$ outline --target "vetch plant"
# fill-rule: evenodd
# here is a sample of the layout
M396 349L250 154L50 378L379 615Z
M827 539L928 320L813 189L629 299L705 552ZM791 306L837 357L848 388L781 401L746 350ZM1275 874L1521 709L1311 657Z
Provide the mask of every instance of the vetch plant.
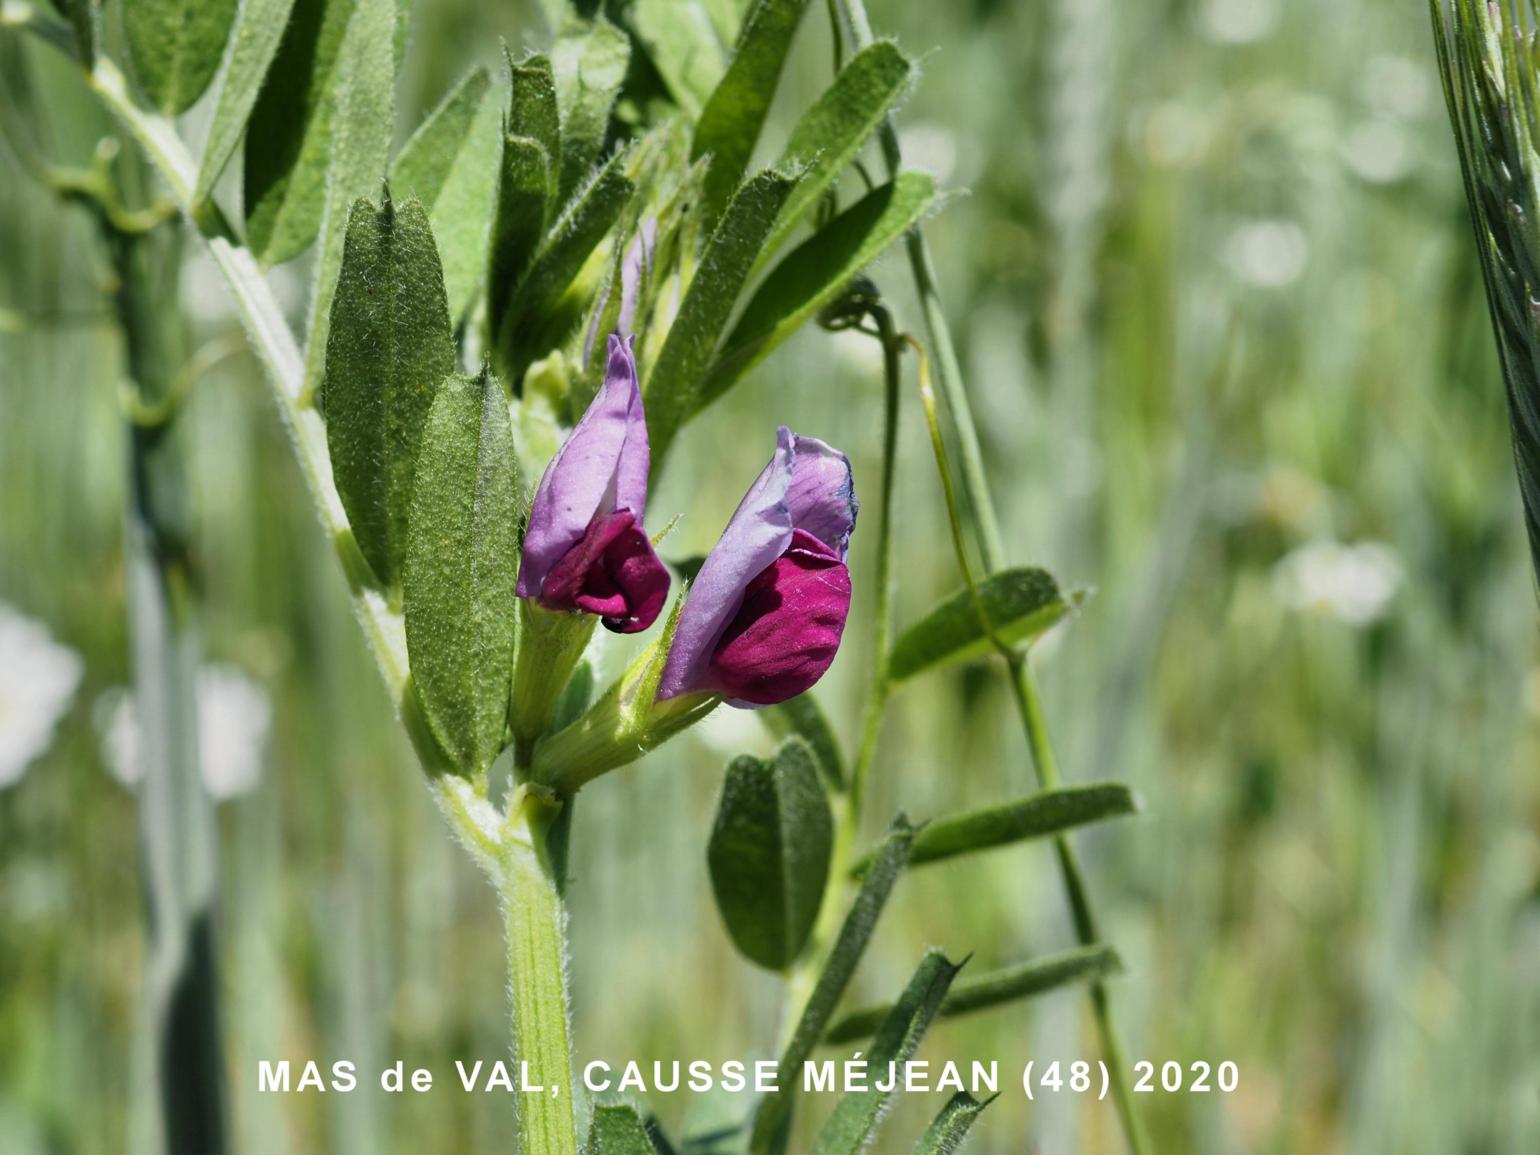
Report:
M908 1059L932 1021L1085 981L1089 987L1129 1146L1143 1150L1106 988L1119 956L1099 939L1088 889L1065 832L1133 812L1133 798L1117 783L1062 789L1026 656L1032 642L1079 603L1043 570L1008 566L920 225L943 201L929 177L903 168L890 117L916 70L894 43L874 39L860 3L832 3L838 68L826 91L799 115L775 164L749 169L807 0L753 0L718 68L688 48L708 20L701 4L582 6L561 16L550 50L469 73L391 156L406 7L395 0L249 0L244 5L137 0L126 9L122 45L92 0L67 0L68 21L21 0L8 0L4 20L67 53L157 174L166 196L225 277L273 392L319 517L351 584L360 622L443 817L498 892L507 947L513 1055L547 1093L520 1096L515 1137L523 1155L576 1155L586 1127L589 1152L665 1150L629 1107L576 1116L566 971L566 867L578 791L678 734L723 704L754 709L783 741L773 758L732 760L706 853L724 926L746 958L785 976L780 1091L761 1100L737 1136L754 1155L783 1155L793 1144L797 1071L818 1046L861 1038L870 1064ZM884 351L883 460L876 496L876 572L852 574L848 554L860 487L843 452L786 428L716 544L665 613L672 580L645 525L649 488L689 423L799 328L814 321L872 333ZM907 869L1039 837L1053 839L1080 944L955 983L961 966L932 950L892 1003L835 1017L888 899ZM998 655L1006 664L1043 791L917 827L898 814L875 846L862 848L863 807L890 697L927 672ZM895 482L904 336L863 269L901 240L915 276L927 335L920 379L964 587L900 633L892 620ZM808 694L836 659L847 628L864 626L874 642L856 756L847 767L836 727ZM844 1095L813 1140L818 1155L852 1155L869 1145L888 1098L879 1088ZM620 635L657 630L618 679L595 695L585 654L598 624ZM313 280L302 344L275 304L266 271L310 251ZM953 1151L984 1106L963 1095L944 1106L914 1151ZM191 155L174 122L218 79L205 151ZM931 355L961 456L962 504L928 384ZM245 158L238 206L222 176L237 147ZM873 181L858 157L876 139L887 178ZM504 791L492 766L511 751L512 781Z

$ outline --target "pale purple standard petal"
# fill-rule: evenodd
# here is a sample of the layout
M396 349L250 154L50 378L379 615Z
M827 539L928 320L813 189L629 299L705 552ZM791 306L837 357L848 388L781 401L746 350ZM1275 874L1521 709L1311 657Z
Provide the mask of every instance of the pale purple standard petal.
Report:
M657 698L663 701L701 686L716 642L737 613L749 582L778 559L790 544L793 532L787 498L795 452L795 437L786 426L779 428L776 453L744 497L719 540L708 555L687 594L659 684Z
M846 557L849 538L855 524L858 506L854 493L852 469L848 457L817 438L798 435L795 439L795 454L787 499L793 527L810 533L839 555L841 561Z
M548 573L583 537L593 517L627 507L641 521L648 464L648 448L640 393L632 354L626 342L613 334L609 339L609 357L605 382L578 424L547 467L532 503L524 542L516 593L522 597L537 597ZM638 505L634 508L616 504L621 494Z

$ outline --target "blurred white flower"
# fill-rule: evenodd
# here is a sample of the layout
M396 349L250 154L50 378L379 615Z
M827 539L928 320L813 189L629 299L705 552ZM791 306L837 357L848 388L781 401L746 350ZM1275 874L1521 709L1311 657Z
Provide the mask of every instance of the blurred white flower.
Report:
M1298 547L1277 563L1272 574L1273 591L1280 602L1289 609L1328 615L1356 628L1371 624L1384 616L1403 579L1403 569L1395 550L1382 543L1368 541L1347 545L1324 539Z
M1241 281L1261 288L1281 288L1295 282L1303 272L1307 261L1308 245L1304 231L1296 222L1285 219L1263 219L1244 223L1234 228L1225 242L1224 257L1226 263Z
M56 642L45 626L0 602L0 789L16 784L30 764L50 747L57 723L68 708L83 674L83 661L75 651Z
M200 768L205 787L217 802L249 793L260 781L271 725L271 703L263 687L234 667L216 664L203 667L197 677L198 739ZM93 712L100 736L102 757L110 774L126 788L135 788L144 776L140 728L131 691L119 687L101 695Z
M1200 15L1200 25L1205 37L1218 43L1239 44L1257 41L1270 34L1277 22L1278 10L1277 0L1205 0Z
M1370 183L1391 183L1406 176L1412 168L1413 159L1411 144L1406 132L1397 122L1386 119L1374 119L1354 127L1342 142L1341 151L1344 162L1355 175Z
M1422 61L1402 56L1384 54L1371 57L1363 69L1362 81L1364 100L1381 114L1410 119L1418 116L1427 110L1433 90L1432 76L1437 75L1427 69Z

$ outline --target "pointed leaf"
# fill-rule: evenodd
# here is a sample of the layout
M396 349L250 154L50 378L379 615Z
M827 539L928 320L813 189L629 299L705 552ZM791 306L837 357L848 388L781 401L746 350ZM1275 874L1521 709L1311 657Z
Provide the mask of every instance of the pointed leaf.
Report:
M781 1089L762 1099L754 1117L751 1151L785 1151L792 1114L795 1083L791 1080L818 1043L865 950L893 888L906 867L915 830L900 814L877 852L823 965L812 991L780 1059Z
M417 197L428 210L443 269L450 319L456 323L464 316L483 274L498 176L500 110L490 96L490 75L480 67L467 75L448 95L406 143L392 165L391 180L396 195Z
M323 210L334 104L333 95L339 49L359 0L295 0L275 58L267 71L247 127L244 149L244 199L248 245L263 264L278 264L294 258L314 241Z
M803 693L782 703L760 709L757 714L774 736L781 738L797 736L807 743L820 773L830 790L839 791L844 789L844 761L838 738L812 693Z
M355 204L347 229L327 348L324 402L328 442L337 487L360 549L383 584L394 584L405 545L412 478L424 428L439 383L454 369L455 357L440 268L426 212L414 198L397 203L387 197L379 210L363 199Z
M324 201L318 237L307 337L305 385L312 393L319 388L326 360L328 326L350 205L378 189L385 175L393 133L395 71L394 38L396 23L396 0L359 0L339 52Z
M749 960L770 970L782 970L798 956L812 930L827 880L833 832L830 810L809 747L794 737L782 746L771 763L745 755L734 760L729 767L707 853L718 910L737 948Z
M645 1125L633 1107L626 1105L600 1105L595 1108L586 1149L587 1155L657 1155L656 1149L649 1138Z
M929 670L977 659L994 652L994 643L981 622L971 591L964 589L950 596L902 633L894 644L888 673L897 682ZM1055 579L1044 570L1029 567L1007 570L989 577L979 585L979 597L996 639L1011 646L1031 643L1077 608L1084 599L1083 591L1063 595Z
M715 400L744 374L845 289L851 280L933 209L938 202L930 176L908 172L867 194L796 248L768 275L746 307L711 371L702 398L703 405Z
M123 8L124 29L135 74L151 103L168 116L179 114L191 107L208 87L217 73L236 12L237 0L133 0Z
M952 964L938 950L928 952L900 999L880 1025L874 1037L867 1060L870 1070L885 1071L889 1063L903 1064L912 1056L961 966ZM875 1078L867 1090L846 1092L815 1140L811 1155L857 1155L864 1150L893 1090L880 1090Z
M978 1117L988 1105L988 1101L981 1102L965 1091L958 1091L946 1104L913 1150L912 1155L952 1155L959 1150L969 1130Z
M636 33L677 105L690 117L697 117L713 89L719 83L726 66L726 51L703 0L635 0L630 11Z
M535 53L516 63L509 58L510 84L510 99L506 130L509 135L526 138L537 142L544 151L550 171L548 214L554 210L561 158L561 134L557 95L551 61L544 55Z
M491 244L488 292L488 315L495 327L506 316L518 278L525 272L544 234L549 203L548 184L551 178L549 159L543 146L531 137L508 136L503 144Z
M704 375L766 236L796 181L794 177L766 169L747 181L733 198L709 240L655 364L648 375L645 386L648 424L655 472L679 428L700 408L700 391Z
M856 157L860 149L909 88L915 68L891 41L879 41L862 50L846 64L830 87L805 114L792 133L778 166L786 169L805 168L807 172L787 202L761 254L761 264L773 254Z
M501 320L498 347L509 364L522 373L525 357L546 350L537 348L544 335L539 320L555 308L622 213L634 189L624 172L624 154L618 151L571 200L541 241L517 285L507 314Z
M266 76L278 52L295 0L246 0L241 4L229 58L199 170L193 198L195 206L207 200L238 146L251 118Z
M955 984L943 1002L938 1017L950 1018L1029 998L1073 984L1102 979L1122 971L1122 962L1113 948L1094 943L983 974ZM878 1005L859 1009L844 1015L828 1028L823 1041L831 1045L842 1045L870 1037L892 1012L892 1005Z
M692 143L691 160L710 154L712 159L704 190L703 211L708 221L714 220L727 204L744 173L755 148L776 89L790 45L808 0L757 0L745 20L731 62L701 114Z
M569 16L551 51L551 66L554 74L562 143L559 168L559 197L563 203L579 186L601 154L608 130L611 111L629 66L630 42L624 33L602 17L588 22Z
M1023 841L1051 836L1085 825L1136 813L1138 808L1131 790L1119 783L1106 782L1046 791L1015 801L934 820L923 827L915 837L909 863L914 866ZM869 865L865 858L851 868L857 875Z
M502 746L511 683L516 609L515 576L517 568L517 483L508 403L500 383L486 372L477 378L450 376L439 390L428 419L413 489L404 575L405 628L413 680L434 733L464 772L481 773L489 767Z

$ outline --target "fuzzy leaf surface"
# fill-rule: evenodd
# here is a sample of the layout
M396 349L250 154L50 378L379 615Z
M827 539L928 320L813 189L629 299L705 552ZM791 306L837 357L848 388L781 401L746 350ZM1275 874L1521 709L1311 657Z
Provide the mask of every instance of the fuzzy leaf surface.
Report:
M413 489L404 576L405 628L413 679L432 730L463 772L484 773L501 749L510 693L515 639L517 550L517 479L508 404L500 383L485 372L478 377L451 376L442 384L429 415Z
M634 1108L628 1105L600 1105L594 1109L587 1147L587 1155L658 1155L648 1135L645 1125Z
M735 194L710 237L657 360L646 380L647 419L655 469L662 460L676 432L701 408L700 397L704 376L767 235L797 179L774 170L764 170L746 182Z
M240 7L227 66L199 170L193 198L195 205L206 200L234 154L251 119L266 77L278 52L295 0L246 0Z
M168 116L180 114L192 106L211 83L219 67L236 13L237 0L132 0L123 7L123 24L135 75L152 104Z
M929 176L907 171L889 183L871 191L794 249L764 280L747 306L711 369L702 398L703 406L718 398L759 361L839 295L858 274L932 210L939 200Z
M733 942L745 957L765 969L782 970L798 956L812 930L827 881L833 834L832 817L810 749L795 737L784 743L771 762L744 755L729 765L707 855L716 903Z
M454 369L455 355L441 272L427 213L417 200L387 201L378 209L362 198L354 206L346 233L327 346L324 402L328 443L336 484L360 550L383 585L396 582L406 541L414 471L430 409L440 384Z
M608 133L610 114L630 63L630 41L624 33L602 17L588 22L570 16L564 23L550 54L560 121L561 141L559 195L563 203L580 185L601 154Z
M926 671L980 658L994 652L994 643L979 618L979 609L970 590L964 589L948 597L901 634L894 644L889 673L898 682ZM1024 567L999 572L978 584L979 600L997 639L1010 646L1030 644L1079 606L1085 596L1080 592L1064 595L1053 576L1040 568Z
M788 199L761 256L761 263L774 253L847 168L882 121L906 93L912 81L914 66L891 41L878 41L859 52L842 68L832 85L811 106L793 130L778 166L789 171L805 168L805 175Z
M392 165L391 181L394 194L417 197L428 210L442 265L450 318L455 324L465 315L483 274L498 174L501 111L490 98L491 77L484 68L472 70L444 99L405 144Z
M814 696L810 693L803 693L785 701L759 710L757 714L772 734L779 738L799 737L806 743L825 782L831 790L839 791L844 788L845 773L844 760L838 738Z
M703 210L708 222L721 213L741 180L760 135L793 38L808 0L757 0L746 17L726 73L711 94L696 125L691 152L692 161L708 155L713 159L704 184Z
M948 1102L937 1116L914 1149L912 1155L952 1155L959 1150L968 1132L988 1103L979 1101L966 1091L958 1091Z

